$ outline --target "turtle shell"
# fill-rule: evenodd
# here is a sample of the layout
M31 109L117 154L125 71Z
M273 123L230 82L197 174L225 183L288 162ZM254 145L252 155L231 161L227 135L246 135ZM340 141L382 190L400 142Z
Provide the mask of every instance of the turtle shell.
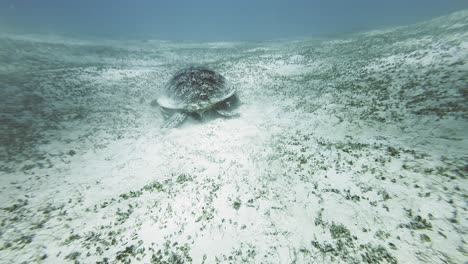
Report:
M206 67L190 67L179 71L172 77L164 87L162 95L157 99L157 103L164 108L180 110L185 110L189 112L194 112L207 110L219 103L232 96L236 91L227 81L222 75Z

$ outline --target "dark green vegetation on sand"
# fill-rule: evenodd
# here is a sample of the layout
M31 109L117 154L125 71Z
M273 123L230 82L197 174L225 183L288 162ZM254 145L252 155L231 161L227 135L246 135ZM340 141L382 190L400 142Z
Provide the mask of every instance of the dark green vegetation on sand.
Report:
M0 254L5 262L156 263L253 263L275 263L278 259L286 263L334 262L343 263L460 263L466 256L466 244L463 237L467 224L466 203L468 104L467 76L468 42L468 15L466 11L424 23L385 31L357 34L334 40L277 41L256 43L175 43L159 41L131 42L78 40L0 33L0 197L2 201L0 219ZM150 105L175 70L194 63L203 63L220 72L235 85L242 101L240 118L207 122L189 122L167 134L158 130L163 119L158 109Z

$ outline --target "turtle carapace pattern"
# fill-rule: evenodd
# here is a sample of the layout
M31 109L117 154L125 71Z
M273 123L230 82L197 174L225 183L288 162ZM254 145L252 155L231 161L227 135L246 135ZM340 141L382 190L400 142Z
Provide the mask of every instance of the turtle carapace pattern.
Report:
M188 115L194 115L198 118L202 118L203 114L208 111L214 111L223 116L230 117L238 115L234 110L237 100L236 89L220 74L206 67L197 67L193 66L178 71L168 82L164 87L161 96L156 100L159 106L166 119L162 126L167 128L179 126L185 120Z

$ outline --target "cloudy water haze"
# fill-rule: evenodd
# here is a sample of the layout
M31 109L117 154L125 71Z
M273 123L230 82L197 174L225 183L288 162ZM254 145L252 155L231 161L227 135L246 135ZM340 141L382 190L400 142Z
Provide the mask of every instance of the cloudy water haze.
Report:
M0 20L2 24L16 27L24 30L112 38L151 38L175 40L218 41L258 40L301 37L325 36L408 24L422 21L463 9L468 7L468 2L464 0L443 1L439 0L403 0L383 1L361 0L352 1L342 0L330 0L326 1L314 0L255 0L221 1L213 0L191 1L193 0L157 1L143 0L139 1L111 0L97 1L92 0L72 1L48 0L41 1L27 0L3 0L0 4Z
M391 1L263 1L62 1L4 0L0 2L0 264L25 263L450 263L467 262L468 116L468 1Z

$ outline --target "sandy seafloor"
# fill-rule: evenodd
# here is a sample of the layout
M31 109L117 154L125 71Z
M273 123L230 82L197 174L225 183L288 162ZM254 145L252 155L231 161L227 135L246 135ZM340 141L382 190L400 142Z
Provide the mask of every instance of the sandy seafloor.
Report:
M179 43L164 41L111 41L69 38L47 35L19 34L4 30L0 35L0 263L396 263L465 263L468 259L467 235L468 115L468 10L450 15L419 24L328 39L310 39L263 42ZM162 116L158 108L150 105L174 71L191 64L205 64L220 72L239 90L241 117L230 119L217 118L201 122L192 119L177 129L161 130Z

